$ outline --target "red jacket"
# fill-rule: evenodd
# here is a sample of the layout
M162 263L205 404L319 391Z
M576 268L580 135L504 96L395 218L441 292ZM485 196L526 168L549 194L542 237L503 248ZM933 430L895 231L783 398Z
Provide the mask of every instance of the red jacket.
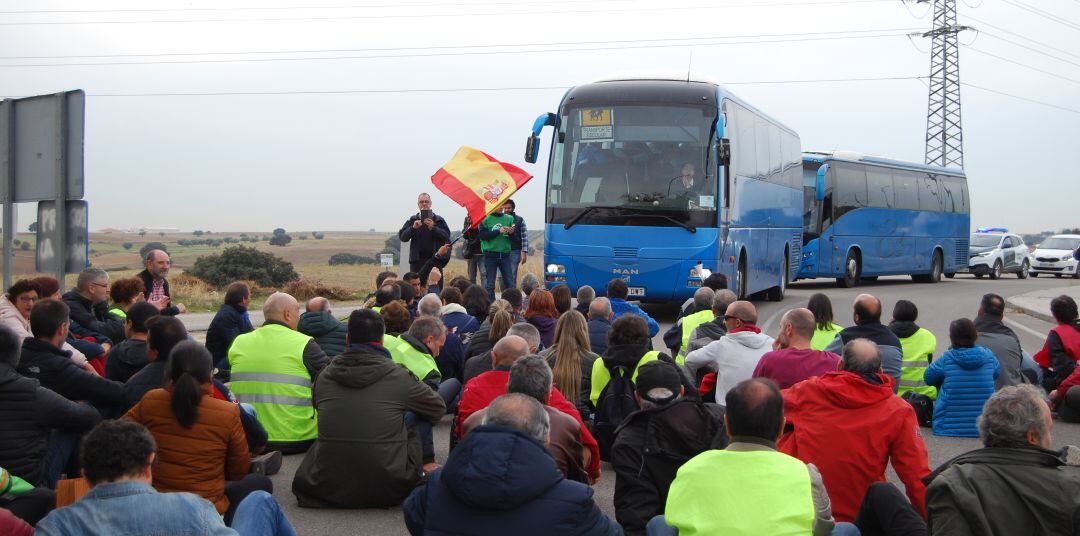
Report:
M892 379L881 372L876 375L883 382L878 386L851 372L837 371L808 379L783 391L785 418L795 428L783 436L778 445L780 451L815 465L820 471L832 504L832 512L837 521L853 521L868 488L873 483L886 480L885 471L890 461L905 487L910 501L925 519L925 486L921 480L930 474L927 450L920 434L916 416L911 406L893 393Z
M1070 324L1059 324L1050 330L1057 335L1065 352L1074 361L1080 360L1080 329ZM1033 356L1037 364L1044 369L1049 368L1053 365L1050 354L1049 341L1049 336L1044 343L1043 348Z
M509 378L509 370L493 370L484 373L468 381L465 386L458 407L458 413L455 419L453 433L460 439L464 422L474 413L487 407L493 400L507 393L507 385ZM587 472L594 482L600 479L600 456L598 443L583 422L577 409L553 386L549 399L548 405L574 418L581 426L581 444L591 451L591 459Z

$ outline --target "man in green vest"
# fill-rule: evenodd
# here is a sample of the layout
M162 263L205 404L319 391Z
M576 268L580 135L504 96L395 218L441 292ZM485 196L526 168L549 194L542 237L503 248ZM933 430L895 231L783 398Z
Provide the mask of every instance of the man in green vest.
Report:
M485 271L484 286L488 293L490 302L495 300L495 284L497 275L501 277L502 289L514 288L516 285L513 279L515 274L515 266L518 259L513 259L511 255L511 235L517 232L514 215L506 214L499 208L481 222L478 228L478 234L481 241L481 249L484 255Z
M683 536L719 534L732 535L836 535L859 534L854 525L835 523L821 475L813 465L807 465L795 458L776 451L776 443L785 424L782 393L770 379L755 378L742 382L727 392L724 424L731 441L725 450L709 450L692 458L680 468L668 494L664 515L654 517L647 527L647 533L657 535L676 534Z
M714 320L715 316L712 310L712 304L715 294L713 290L707 287L702 287L695 292L693 298L693 312L677 320L676 324L666 332L663 338L665 343L676 357L677 363L681 365L684 363L691 335L696 328L703 324Z
M268 450L280 450L286 454L305 452L317 436L317 423L315 411L312 405L312 390L315 379L330 360L311 337L297 332L300 314L298 301L288 293L276 292L269 297L263 307L265 323L254 331L237 337L229 350L228 357L232 372L230 387L240 402L251 404L256 410L258 419L268 433Z
M924 375L935 354L937 342L933 333L917 324L918 310L915 304L908 300L898 300L893 311L893 319L888 328L900 339L902 355L902 367L897 395L902 395L909 390L936 400L937 391L935 387L926 385Z

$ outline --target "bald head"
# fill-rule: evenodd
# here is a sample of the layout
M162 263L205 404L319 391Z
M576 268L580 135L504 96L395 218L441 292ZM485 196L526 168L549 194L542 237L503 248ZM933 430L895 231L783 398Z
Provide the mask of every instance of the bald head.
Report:
M854 322L858 325L880 323L882 307L880 300L874 296L869 294L860 294L855 299L853 307L854 311Z
M874 373L881 372L882 358L880 351L874 342L864 338L857 338L846 343L843 348L842 357L842 364L843 370L859 373Z
M279 322L285 324L295 330L298 324L299 316L299 303L294 297L286 293L280 292L274 292L266 301L262 308L265 320Z
M492 349L492 361L493 367L513 365L519 359L529 353L529 346L527 341L523 338L516 335L509 334L497 342Z
M725 313L728 316L736 317L744 323L751 324L756 324L757 320L757 313L756 308L750 301L735 301L729 305Z
M796 308L785 313L781 320L780 326L782 331L787 337L789 346L800 348L808 348L815 332L816 326L814 315L809 309L803 308Z
M329 312L329 302L326 298L322 297L314 297L309 300L306 305L306 312L320 312L325 311Z

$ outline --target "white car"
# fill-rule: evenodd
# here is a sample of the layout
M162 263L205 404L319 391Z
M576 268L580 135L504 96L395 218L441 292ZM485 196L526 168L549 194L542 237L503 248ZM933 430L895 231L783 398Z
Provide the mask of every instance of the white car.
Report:
M1034 278L1041 274L1054 274L1057 278L1065 275L1080 279L1080 263L1074 257L1074 253L1080 245L1080 235L1054 235L1043 241L1030 255L1031 262L1030 273Z
M969 260L968 271L978 278L988 274L991 279L999 279L1003 273L1015 273L1020 280L1027 278L1031 264L1028 253L1028 249L1021 238L1015 234L996 232L978 232L971 235L969 245Z

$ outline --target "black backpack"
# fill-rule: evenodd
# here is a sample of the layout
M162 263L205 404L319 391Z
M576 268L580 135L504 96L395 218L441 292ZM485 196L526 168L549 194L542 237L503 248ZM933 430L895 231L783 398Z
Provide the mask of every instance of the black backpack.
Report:
M913 391L907 391L900 396L911 405L915 412L918 422L921 427L930 427L932 424L932 420L934 408L934 400L925 395L919 394Z
M601 460L609 461L611 447L614 441L615 431L627 416L639 409L635 397L635 386L631 379L634 370L621 366L617 366L609 369L611 378L599 395L594 416L593 434L598 442Z

